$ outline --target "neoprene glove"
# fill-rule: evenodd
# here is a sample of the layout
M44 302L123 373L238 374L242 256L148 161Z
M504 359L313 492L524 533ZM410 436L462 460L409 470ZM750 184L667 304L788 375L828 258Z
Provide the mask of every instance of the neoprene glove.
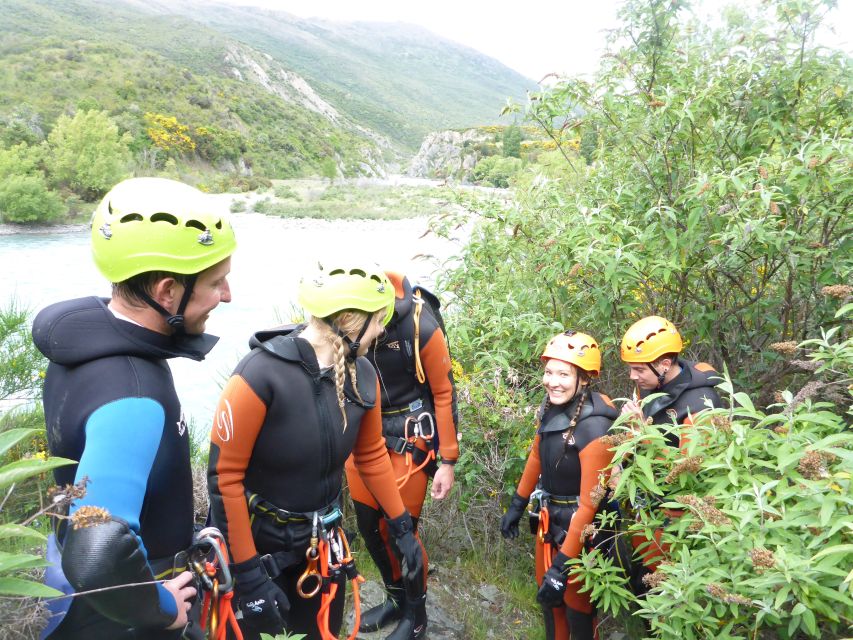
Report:
M407 592L416 595L422 593L424 589L423 574L424 567L423 562L423 550L413 531L413 523L408 510L401 515L393 519L387 519L388 530L394 538L396 545L402 556L405 564L404 582Z
M544 575L542 584L537 594L537 600L542 606L551 608L559 606L563 604L563 598L566 588L569 570L566 564L570 558L561 552L557 552L553 560L551 565Z
M502 536L506 539L514 539L518 537L519 533L519 521L524 514L529 501L521 496L515 492L506 513L502 518L500 527Z
M232 572L235 578L235 595L238 609L242 612L243 621L249 627L259 633L266 633L274 636L283 632L290 606L287 596L269 577L261 563L258 555L250 559L233 565Z

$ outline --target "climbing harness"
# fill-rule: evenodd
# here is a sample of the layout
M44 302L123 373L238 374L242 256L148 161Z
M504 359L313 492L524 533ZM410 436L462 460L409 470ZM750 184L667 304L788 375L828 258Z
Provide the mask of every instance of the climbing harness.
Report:
M342 583L348 580L352 583L354 602L355 619L352 632L347 640L356 640L360 623L360 585L365 580L358 572L343 529L339 526L318 531L317 523L315 519L311 545L305 555L309 559L308 566L299 579L298 588L299 595L304 598L309 598L321 592L321 603L316 618L322 640L337 640L337 636L332 633L329 627L329 616L330 608ZM318 580L316 588L309 593L304 593L301 585L309 578ZM312 572L318 571L319 564L319 576ZM312 552L316 553L312 560ZM315 538L315 532L320 535Z
M556 539L551 530L551 515L549 509L549 504L558 507L569 507L579 505L578 496L560 496L548 493L542 489L537 489L530 496L530 500L538 500L539 504L538 513L539 524L536 535L543 547L542 560L542 568L545 573L550 567L562 540Z
M397 480L397 487L401 490L415 473L423 469L431 462L435 460L435 451L432 445L432 441L436 434L435 422L432 414L426 410L416 416L412 414L405 419L404 428L404 434L402 438L395 438L391 436L386 436L386 443L394 452L405 456L407 472ZM427 452L417 448L416 444L419 439L424 441L427 445Z
M302 552L284 551L263 555L260 560L270 578L274 579L286 569L299 564L304 556L307 565L297 580L296 589L298 596L304 599L320 597L320 605L316 619L322 640L338 640L330 631L329 622L330 608L344 581L349 580L352 584L355 612L355 623L353 633L348 640L355 640L360 620L360 585L365 579L358 573L343 529L339 524L343 518L337 499L322 509L311 512L292 512L279 508L252 492L246 492L251 513L265 517L276 526L294 526L311 522L311 532L308 546L303 556Z
M204 593L201 615L201 628L208 640L225 640L229 626L236 640L244 640L236 620L232 605L234 581L228 567L228 557L225 539L219 530L214 527L207 527L198 533L193 544L189 549L175 557L175 570L184 561L194 575L200 591Z

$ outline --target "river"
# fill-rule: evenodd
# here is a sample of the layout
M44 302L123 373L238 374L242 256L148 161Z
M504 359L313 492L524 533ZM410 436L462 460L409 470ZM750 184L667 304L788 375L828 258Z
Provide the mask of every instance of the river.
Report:
M456 245L430 234L421 238L427 228L427 220L422 218L386 221L354 221L275 218L254 213L232 214L239 245L232 261L231 287L234 301L216 308L207 324L207 331L222 339L204 362L198 363L181 358L170 361L185 414L197 434L207 434L220 388L237 362L248 350L247 341L252 332L290 320L295 306L295 293L300 276L315 267L318 261L328 264L337 259L369 260L408 274L412 280L429 285L439 265L454 253ZM14 298L34 312L55 301L89 295L109 296L109 286L95 268L90 255L88 231L81 230L42 232L0 235L0 305ZM225 212L232 198L220 196L221 205Z

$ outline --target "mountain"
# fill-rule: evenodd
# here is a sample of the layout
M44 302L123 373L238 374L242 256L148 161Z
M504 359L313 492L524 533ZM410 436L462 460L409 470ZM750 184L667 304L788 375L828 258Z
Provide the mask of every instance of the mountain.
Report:
M138 5L166 14L180 13L269 54L302 76L323 96L355 120L402 144L410 151L417 149L426 134L435 130L465 128L496 122L508 96L521 101L527 89L536 89L535 83L493 59L472 49L440 37L420 27L402 23L341 22L300 18L286 13L255 8L189 0L143 2L138 0Z
M382 174L385 165L413 152L429 131L494 122L508 95L519 97L532 83L491 59L410 25L320 22L258 9L188 1L4 0L0 37L0 146L43 139L60 115L91 108L104 109L132 138L131 149L142 156L151 148L151 122L172 122L193 139L195 156L221 169L253 169L272 178L317 173L330 157L344 175ZM163 156L146 159L157 169Z

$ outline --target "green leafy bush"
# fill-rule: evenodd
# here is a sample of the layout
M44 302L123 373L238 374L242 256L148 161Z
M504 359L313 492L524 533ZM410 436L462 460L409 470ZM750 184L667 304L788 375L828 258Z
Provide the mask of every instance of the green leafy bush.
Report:
M130 159L129 145L131 137L127 134L121 135L117 126L105 111L80 111L72 118L64 115L59 117L54 128L47 138L51 151L48 161L52 179L57 183L66 185L85 199L92 201L102 196L114 185L127 175Z
M45 179L39 175L13 175L7 177L0 182L0 221L16 223L49 222L56 219L65 211L65 207L59 195L48 189Z

